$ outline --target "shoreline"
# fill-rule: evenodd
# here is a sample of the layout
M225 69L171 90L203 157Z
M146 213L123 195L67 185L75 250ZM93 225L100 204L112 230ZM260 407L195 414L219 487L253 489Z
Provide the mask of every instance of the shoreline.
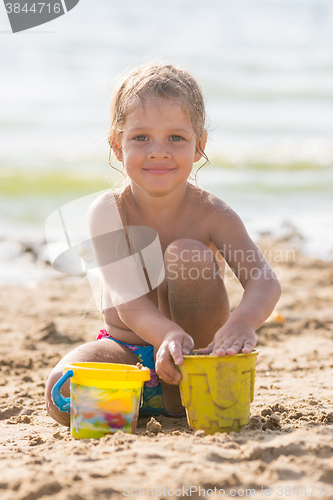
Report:
M27 234L16 235L16 238L6 237L0 237L0 285L24 286L30 288L34 288L41 283L50 279L65 279L70 276L75 280L75 275L68 275L54 270L50 264L47 243L44 235L32 232ZM297 255L301 255L312 260L329 264L333 262L333 255L332 250L327 253L326 258L323 258L319 255L315 256L310 253L306 252L306 243L301 233L297 229L290 224L286 226L284 231L277 236L273 233L268 231L262 231L259 238L255 242L262 252L264 256L271 264L274 270L279 269L279 264L294 261ZM84 274L76 276L79 279L84 279ZM233 277L236 279L230 272L227 278ZM228 247L223 249L228 255Z

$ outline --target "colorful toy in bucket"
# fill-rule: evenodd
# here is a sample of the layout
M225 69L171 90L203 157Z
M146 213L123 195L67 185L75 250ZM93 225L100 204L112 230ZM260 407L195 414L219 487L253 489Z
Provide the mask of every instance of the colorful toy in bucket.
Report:
M75 439L90 438L99 438L119 430L130 433L135 433L141 398L141 394L144 382L150 379L150 372L148 368L122 364L108 363L73 363L65 367L63 375L54 386L52 392L52 398L57 407L62 411L67 411L70 415L71 434ZM70 377L70 397L64 398L61 394L61 387Z
M212 434L216 432L227 432L234 431L238 432L249 422L250 414L250 404L253 400L254 394L255 368L257 355L260 351L256 350L248 354L239 354L232 356L219 357L215 355L198 355L195 350L192 355L184 355L184 363L178 367L181 373L180 392L183 405L186 409L188 424L196 430L204 430L205 434Z

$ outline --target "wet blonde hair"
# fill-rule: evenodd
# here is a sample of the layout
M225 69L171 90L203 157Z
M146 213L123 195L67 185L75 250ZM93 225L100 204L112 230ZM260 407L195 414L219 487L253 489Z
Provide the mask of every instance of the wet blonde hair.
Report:
M146 98L153 97L161 97L169 99L177 99L181 101L184 110L188 115L193 129L197 138L197 150L202 156L206 160L204 165L210 162L203 149L201 142L206 132L206 118L205 105L202 90L200 86L192 76L186 70L177 68L170 64L147 64L137 68L125 77L113 94L111 102L111 124L108 135L108 139L110 146L113 138L121 137L124 130L127 116L134 111L143 103Z

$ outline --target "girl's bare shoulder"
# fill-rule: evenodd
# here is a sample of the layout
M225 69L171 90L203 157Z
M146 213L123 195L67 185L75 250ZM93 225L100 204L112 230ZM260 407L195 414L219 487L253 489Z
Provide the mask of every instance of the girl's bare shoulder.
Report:
M119 196L121 194L121 190L111 190L102 194L90 205L87 216L88 225L92 233L103 233L107 231L118 229L122 227L122 211L121 202Z
M111 205L116 204L117 200L122 193L122 190L112 189L111 191L111 189L107 191L98 196L91 205L90 208L91 211L98 209L102 209Z
M226 216L233 211L229 205L223 200L216 195L208 191L198 187L192 185L190 189L191 189L191 201L199 207L206 211L206 215L219 216Z

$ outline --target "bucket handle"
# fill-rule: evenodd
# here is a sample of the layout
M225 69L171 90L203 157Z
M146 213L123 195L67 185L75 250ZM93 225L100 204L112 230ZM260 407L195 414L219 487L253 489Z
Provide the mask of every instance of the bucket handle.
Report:
M58 408L61 411L70 413L70 397L64 398L61 393L61 388L68 379L74 375L74 371L73 370L69 370L64 374L63 374L61 378L56 382L53 388L51 393L51 397L54 403Z

